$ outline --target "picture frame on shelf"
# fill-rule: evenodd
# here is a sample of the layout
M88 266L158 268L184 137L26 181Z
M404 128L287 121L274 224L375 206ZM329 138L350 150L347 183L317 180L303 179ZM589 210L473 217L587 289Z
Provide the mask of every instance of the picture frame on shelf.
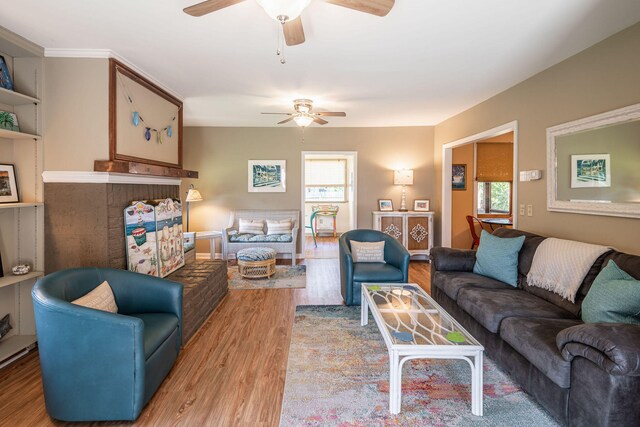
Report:
M610 154L588 154L584 155L571 155L571 188L583 188L606 187L611 187L611 165Z
M248 192L286 192L286 160L248 160Z
M379 199L378 202L379 211L393 211L393 203L391 199Z
M19 126L18 119L15 113L0 110L0 129L4 129L17 132L20 132L20 128Z
M4 57L0 55L0 87L13 91L14 89L13 82L9 71L8 66Z
M430 201L427 199L415 199L414 202L414 211L422 212L425 211L429 211L430 209Z
M467 184L467 164L452 164L452 190L462 191L466 190Z
M0 164L0 203L15 203L19 202L18 186L16 181L15 168L13 164Z

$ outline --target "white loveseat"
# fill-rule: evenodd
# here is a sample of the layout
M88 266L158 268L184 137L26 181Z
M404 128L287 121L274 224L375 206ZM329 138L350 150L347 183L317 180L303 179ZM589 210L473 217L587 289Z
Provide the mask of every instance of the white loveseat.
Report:
M244 248L255 247L268 247L273 249L278 253L284 253L291 254L292 260L292 265L295 265L296 259L296 249L299 226L300 210L235 210L230 213L229 227L223 230L223 258L228 261L230 253L236 255L238 251ZM293 227L291 231L291 235L286 234L278 235L267 235L267 220L285 220L291 218ZM264 235L242 234L238 232L240 219L247 220L264 220Z

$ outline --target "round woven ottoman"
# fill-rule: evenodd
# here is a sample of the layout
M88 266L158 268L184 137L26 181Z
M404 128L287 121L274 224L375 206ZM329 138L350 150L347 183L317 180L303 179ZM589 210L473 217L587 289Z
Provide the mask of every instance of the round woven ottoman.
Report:
M239 250L236 255L238 264L238 270L240 275L245 278L261 278L266 277L270 278L276 271L276 251L273 249L265 247L261 247L259 248L248 248Z

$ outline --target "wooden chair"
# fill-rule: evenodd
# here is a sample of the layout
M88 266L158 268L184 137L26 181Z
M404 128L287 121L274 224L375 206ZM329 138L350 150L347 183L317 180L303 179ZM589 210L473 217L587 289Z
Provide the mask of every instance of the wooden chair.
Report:
M476 217L467 214L466 218L467 222L468 222L470 231L473 241L471 248L472 249L480 244L480 238L476 232L475 224L477 223L480 227L481 231L484 228L481 221Z

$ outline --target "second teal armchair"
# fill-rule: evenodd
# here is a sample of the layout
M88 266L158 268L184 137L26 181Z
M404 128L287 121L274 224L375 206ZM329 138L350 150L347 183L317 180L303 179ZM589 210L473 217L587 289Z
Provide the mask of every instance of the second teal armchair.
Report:
M406 248L392 237L379 231L366 229L359 229L347 232L341 235L339 242L340 272L341 280L341 292L346 305L361 305L361 283L407 283L410 255ZM354 263L351 253L350 240L365 242L374 242L385 241L384 255L385 263Z
M81 268L58 271L39 280L32 290L45 404L49 415L55 419L68 421L135 420L172 368L180 350L182 327L182 284L127 271L101 268ZM118 308L118 314L75 305L70 302L89 292L105 280L111 285Z

